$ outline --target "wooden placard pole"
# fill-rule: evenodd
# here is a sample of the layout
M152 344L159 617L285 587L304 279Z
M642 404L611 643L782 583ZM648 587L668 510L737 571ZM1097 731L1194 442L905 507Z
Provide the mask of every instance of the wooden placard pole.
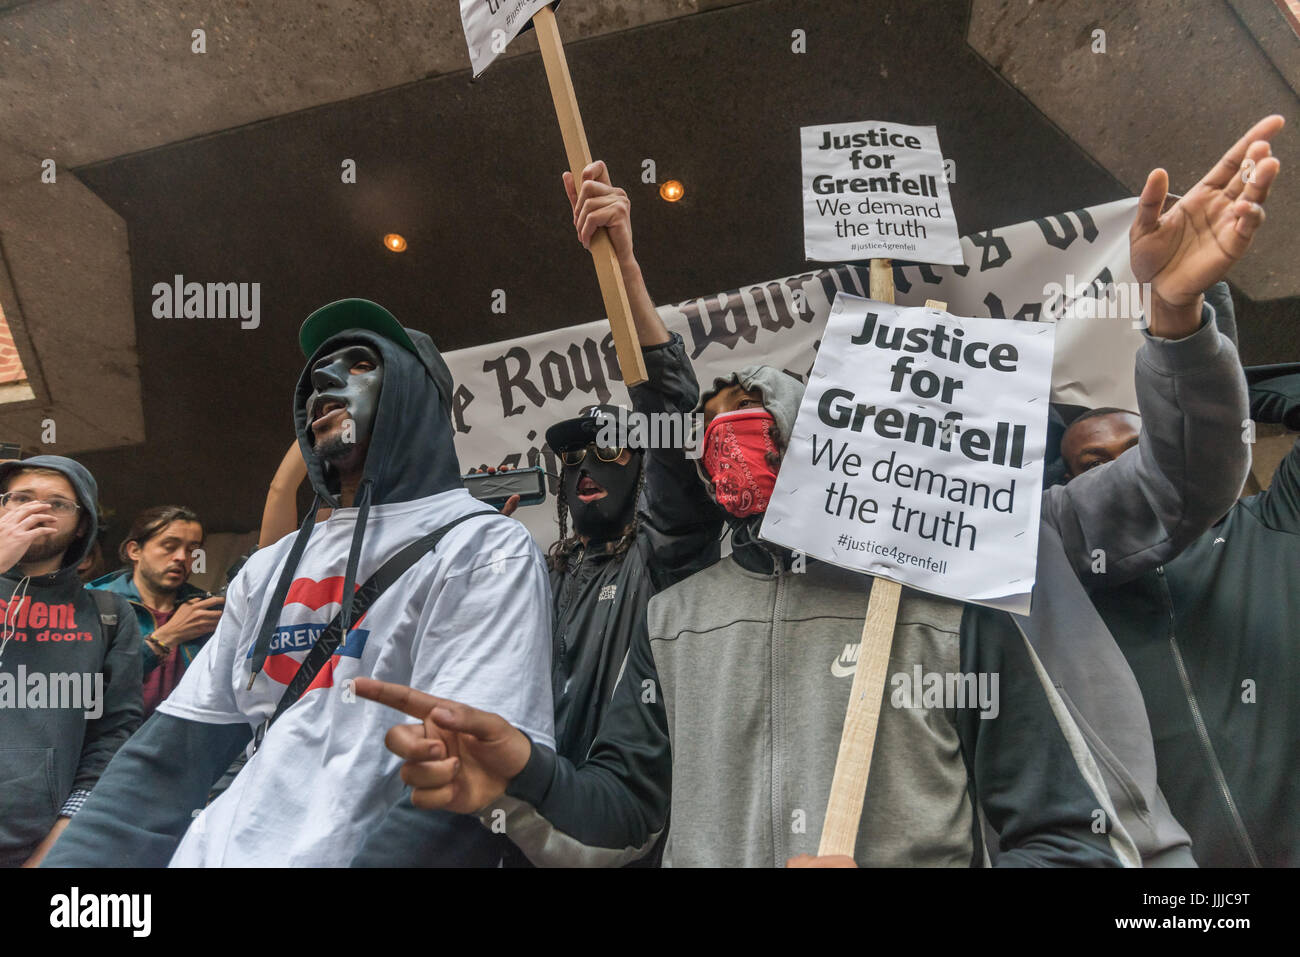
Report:
M582 170L592 161L578 105L553 10L549 5L542 8L532 17L569 164L576 186L581 184ZM629 387L645 382L647 375L622 276L614 250L605 229L596 230L589 244L625 385Z
M854 854L873 753L901 592L901 584L878 577L873 580L849 702L846 713L818 852L819 856ZM873 259L870 264L869 297L878 301L894 303L892 261L885 259ZM926 307L945 309L947 304L930 299Z

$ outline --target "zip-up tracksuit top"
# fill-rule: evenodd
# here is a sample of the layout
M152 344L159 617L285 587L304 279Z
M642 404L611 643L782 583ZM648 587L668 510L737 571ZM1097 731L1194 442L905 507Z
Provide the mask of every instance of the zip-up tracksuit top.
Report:
M782 866L791 855L817 852L872 583L870 577L817 561L792 562L790 551L754 539L760 515L735 524L732 555L653 598L649 610L649 635L666 705L673 749L672 820L663 862L671 866ZM1006 613L905 590L899 608L867 792L854 858L862 866L981 866L986 861L980 811L1000 836L999 865L1137 866L1138 852L1117 821L1103 782L1080 733L1027 641ZM759 392L787 442L804 386L770 367L750 367L729 380Z
M1174 560L1126 585L1093 593L1094 600L1136 675L1151 723L1161 788L1176 816L1192 835L1192 854L1202 867L1300 866L1300 776L1296 771L1300 750L1300 615L1300 443L1299 439L1277 468L1268 490L1242 500ZM1256 380L1252 368L1251 413L1256 422L1281 423L1300 431L1300 363Z

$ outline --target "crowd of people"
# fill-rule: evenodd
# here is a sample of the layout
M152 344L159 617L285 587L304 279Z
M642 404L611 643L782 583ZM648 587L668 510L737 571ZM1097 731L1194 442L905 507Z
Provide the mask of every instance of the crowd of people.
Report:
M852 855L817 855L853 672L832 666L859 638L873 579L766 542L759 531L805 387L785 371L758 365L698 384L683 343L656 313L633 248L629 201L599 161L565 182L581 242L606 229L618 257L649 380L628 390L633 412L700 416L703 455L605 441L621 410L604 404L552 425L545 438L560 460L556 540L545 555L507 506L492 510L466 492L453 443L451 374L431 339L365 299L335 301L308 316L299 335L306 362L294 390L296 438L270 484L258 546L215 596L188 583L204 524L188 507L161 505L137 516L120 548L122 570L82 581L99 530L96 481L78 462L54 454L0 463L0 731L0 863L55 866L1272 866L1300 864L1296 761L1300 708L1288 695L1300 673L1300 440L1262 493L1239 500L1251 458L1242 423L1251 418L1300 430L1300 363L1242 370L1224 277L1250 246L1279 166L1268 145L1282 118L1258 122L1189 193L1172 203L1162 169L1148 177L1130 237L1133 274L1152 288L1150 323L1135 362L1137 409L1093 408L1068 420L1043 492L1032 610L1023 616L904 588L889 658L892 670L998 676L997 712L882 701L865 805ZM54 697L63 675L100 676L101 689L70 706ZM295 495L306 480L316 498L301 516Z

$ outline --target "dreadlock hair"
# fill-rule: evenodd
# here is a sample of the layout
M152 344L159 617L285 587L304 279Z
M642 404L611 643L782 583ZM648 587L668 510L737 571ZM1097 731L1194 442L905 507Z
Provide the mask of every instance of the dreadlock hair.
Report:
M582 544L578 533L570 534L568 526L569 508L564 493L564 486L562 478L556 496L559 537L548 550L547 561L549 570L562 572L566 568L569 557ZM641 515L639 506L645 483L645 453L634 449L634 453L641 456L636 489L633 499L633 520L625 527L622 535L612 546L609 553L615 557L620 557L627 553L635 539L641 523Z

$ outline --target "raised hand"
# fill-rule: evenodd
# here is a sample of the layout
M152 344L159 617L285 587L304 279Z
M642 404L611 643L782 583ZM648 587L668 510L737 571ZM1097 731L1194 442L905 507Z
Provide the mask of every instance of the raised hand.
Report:
M385 746L404 761L401 771L402 780L412 788L412 804L424 809L443 809L458 813L474 813L501 797L510 781L523 770L531 753L531 741L501 716L403 686L367 678L357 678L352 685L357 696L389 706L421 721L421 725L394 725L385 736Z
M1254 234L1265 218L1263 205L1281 166L1267 142L1285 125L1279 114L1259 120L1188 193L1162 214L1168 191L1168 174L1162 168L1151 171L1141 194L1137 215L1130 231L1131 266L1137 281L1151 283L1153 304L1152 335L1179 339L1199 328L1199 305L1202 291L1222 279L1249 248Z
M583 168L581 185L576 187L572 174L566 170L563 174L563 181L573 212L575 225L580 242L587 248L598 227L606 228L620 263L634 262L629 200L625 191L612 185L606 164L600 159Z
M0 572L6 571L21 560L31 546L47 540L57 529L57 523L49 505L41 501L34 501L21 506L0 510Z

